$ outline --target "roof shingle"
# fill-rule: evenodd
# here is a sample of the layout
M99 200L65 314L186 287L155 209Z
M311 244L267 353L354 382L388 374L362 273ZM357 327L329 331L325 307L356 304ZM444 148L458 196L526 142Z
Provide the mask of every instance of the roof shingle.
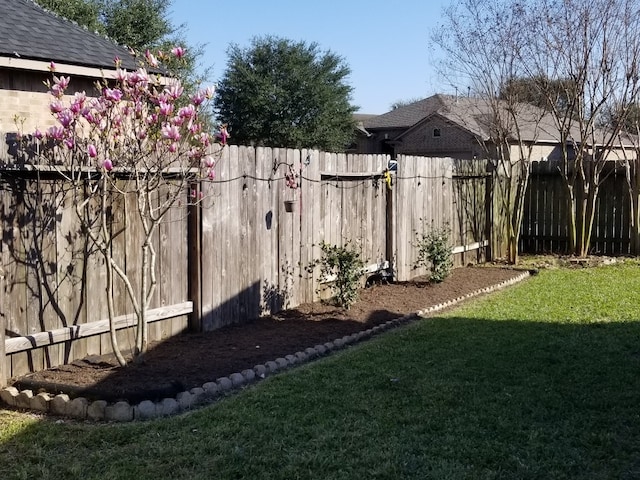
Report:
M107 38L92 32L41 7L31 0L0 0L0 56L61 63L98 68L114 68L114 60L116 56L120 58L124 68L133 69L138 67L127 48L119 45Z

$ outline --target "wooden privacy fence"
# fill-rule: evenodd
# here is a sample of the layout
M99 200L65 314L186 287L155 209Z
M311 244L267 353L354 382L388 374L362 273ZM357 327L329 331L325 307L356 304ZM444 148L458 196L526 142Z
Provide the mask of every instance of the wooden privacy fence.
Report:
M1 263L0 316L2 326L3 366L7 376L15 376L63 364L88 355L99 355L111 352L106 297L106 273L102 256L93 250L86 236L80 231L71 190L67 181L58 174L19 170L3 170L0 177L0 217L2 224ZM192 307L187 296L187 212L183 206L170 212L154 240L158 258L159 283L150 314L150 340L161 340L184 330ZM131 275L140 269L140 224L135 215L135 198L129 195L113 207L112 229L119 232L126 223L127 229L115 235L112 250L114 258ZM115 314L120 344L125 349L133 348L134 340L131 327L135 322L122 281L116 279L114 285Z
M525 253L570 253L569 223L568 219L569 211L568 194L556 166L549 162L535 162L532 166L532 172L526 197L520 240L520 252ZM617 255L632 254L630 230L631 221L630 200L624 169L612 162L602 174L603 180L599 190L592 233L591 250L592 254Z
M389 188L384 174L390 159L385 155L351 155L326 153L313 150L291 150L264 148L230 147L217 166L217 181L205 186L205 201L202 209L199 275L202 283L198 292L199 301L194 300L203 329L207 330L318 299L317 293L319 269L311 267L321 256L320 243L343 245L349 242L361 250L363 258L370 269L392 265L397 280L403 281L427 271L414 268L416 260L415 242L416 233L431 227L450 226L458 264L483 260L488 238L488 178L484 173L484 162L467 162L462 165L451 159L415 157L400 157ZM287 188L285 176L292 171L297 175L295 189ZM285 202L294 201L292 211L286 211Z
M159 341L186 329L211 330L318 299L319 269L313 266L320 257L320 242L340 245L350 242L359 247L370 270L389 267L401 281L427 272L416 268L415 234L431 227L450 227L457 265L484 260L489 238L490 214L490 179L485 175L484 163L408 156L398 158L397 171L385 176L390 157L383 155L345 155L317 151L226 146L216 168L216 180L200 184L204 197L198 205L187 205L191 192L184 192L184 202L172 210L153 241L158 254L159 283L151 313L150 339ZM72 201L62 177L6 168L0 171L0 214L2 221L0 311L0 371L0 380L83 358L110 352L106 318L104 264L77 228ZM126 221L128 228L114 240L113 253L134 274L140 267L138 225L127 199L113 208L113 228ZM121 346L127 349L134 341L131 326L134 321L120 283L114 285Z

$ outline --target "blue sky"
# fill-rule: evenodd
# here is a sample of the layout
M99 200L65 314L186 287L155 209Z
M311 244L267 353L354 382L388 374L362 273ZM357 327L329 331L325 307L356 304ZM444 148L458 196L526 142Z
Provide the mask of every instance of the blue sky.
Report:
M354 88L352 102L360 108L360 113L380 114L389 110L392 102L426 97L436 93L453 93L454 87L445 79L440 77L434 67L435 52L429 46L429 31L440 23L442 9L452 0L370 0L366 1L346 0L249 0L212 2L203 0L172 0L171 20L174 25L186 25L184 30L189 44L204 45L203 65L212 67L212 83L220 78L226 67L228 45L234 43L246 48L254 36L272 35L298 41L317 42L321 50L329 50L341 56L352 70L347 82Z

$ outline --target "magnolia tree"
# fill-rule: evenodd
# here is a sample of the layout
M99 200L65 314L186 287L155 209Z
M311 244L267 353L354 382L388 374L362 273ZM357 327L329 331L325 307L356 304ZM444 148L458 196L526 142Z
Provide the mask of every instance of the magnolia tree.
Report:
M200 114L214 93L212 87L187 98L179 81L164 75L148 73L147 67L159 72L159 60L166 64L182 60L185 53L182 48L173 48L169 54L146 52L146 64L135 71L122 70L117 58L115 80L103 80L97 84L99 95L90 98L84 93L76 93L73 97L65 95L70 82L69 77L55 76L55 64L51 65L53 80L49 85L50 109L57 123L45 132L34 132L41 146L36 157L38 162L56 169L64 175L71 186L77 217L93 248L104 257L106 268L106 296L113 351L121 365L127 364L117 341L114 322L114 278L120 277L136 317L134 359L146 352L148 341L148 312L157 286L156 251L153 238L171 208L185 201L200 201L196 188L188 194L190 185L202 178L214 179L217 154L222 148L214 146L217 140L205 131ZM141 226L141 236L134 244L139 245L140 269L136 272L127 271L121 259L113 254L114 237L124 234L130 222L129 215L134 215ZM125 212L124 227L115 229L112 220L115 210L131 203L135 212ZM224 143L227 137L222 134L217 143Z

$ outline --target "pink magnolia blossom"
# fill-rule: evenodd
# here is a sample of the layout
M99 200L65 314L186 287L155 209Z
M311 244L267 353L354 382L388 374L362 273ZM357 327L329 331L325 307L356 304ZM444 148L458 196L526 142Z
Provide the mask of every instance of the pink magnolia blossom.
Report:
M95 125L99 123L99 118L95 116L93 112L90 110L84 110L82 114L83 118L85 118L90 124L94 124Z
M64 135L64 128L60 126L51 126L47 131L46 136L51 139L59 141L63 139Z
M194 105L197 106L201 105L205 100L206 98L205 92L200 91L198 92L192 96L191 100Z
M221 145L226 145L227 141L230 136L227 129L227 124L222 124L220 127L219 131L216 136Z
M122 98L122 91L116 88L115 89L105 88L103 92L104 98L113 102L119 102Z
M48 67L50 72L55 72L56 68L56 64L52 61L51 61Z
M131 85L136 85L145 86L150 82L149 76L145 68L139 68L138 70L129 74L127 78L127 82Z
M97 156L97 149L95 145L93 144L89 144L87 148L87 152L89 156L89 157L94 158Z
M57 114L57 118L61 125L65 128L69 127L73 122L75 120L75 116L74 115L70 109L65 109L63 110Z
M76 92L72 103L70 106L70 110L75 114L79 113L83 110L86 99L86 94L83 90L83 92Z
M65 91L68 87L71 78L62 76L61 77L53 76L54 84L51 88L51 92L55 97L60 98L63 96Z
M60 113L64 108L64 106L62 102L58 100L53 100L49 105L50 111L55 114Z
M213 180L216 178L216 174L214 168L210 168L208 171L208 172L207 176L209 180Z
M166 88L166 92L169 96L175 100L181 97L184 91L184 89L180 83L178 82L173 83L167 90Z
M153 66L154 67L158 67L159 63L156 57L147 49L145 53L145 57L149 65Z
M112 170L113 168L113 164L111 160L107 158L102 163L102 168L108 172Z
M64 145L69 149L73 149L75 145L75 142L73 138L67 138L63 140Z
M214 159L210 156L206 156L203 161L205 167L209 168L210 169L214 167L216 163Z
M178 113L179 116L185 118L192 118L195 116L196 112L195 106L191 104L181 108L180 109Z
M178 127L174 125L172 125L164 124L161 131L164 138L176 141L180 139L180 132Z
M196 137L200 144L204 147L208 147L210 144L210 137L208 133L206 132L202 132Z
M160 102L159 109L160 114L167 116L171 115L173 112L173 104L164 102Z
M36 139L41 140L44 136L44 135L37 127L36 129L33 134L33 135Z
M185 56L186 52L186 50L182 47L179 46L172 48L171 51L172 54L179 59L181 59Z
M124 69L118 68L115 74L115 78L118 82L123 83L128 80L129 76L129 73Z

